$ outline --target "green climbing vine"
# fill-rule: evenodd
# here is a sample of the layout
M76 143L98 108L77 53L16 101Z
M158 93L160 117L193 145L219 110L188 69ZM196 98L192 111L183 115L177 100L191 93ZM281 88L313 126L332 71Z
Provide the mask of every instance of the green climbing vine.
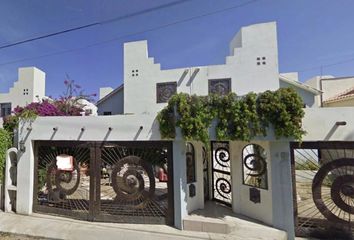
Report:
M209 128L214 125L217 140L237 140L248 141L257 136L265 136L269 127L273 126L276 138L287 137L291 137L300 141L304 132L301 126L301 121L304 115L302 98L291 88L282 88L276 91L267 91L260 94L250 93L241 97L236 96L233 92L225 96L214 95L208 96L202 96L190 95L183 93L176 94L170 99L167 106L159 112L157 118L160 125L160 131L162 138L173 139L176 137L176 127L180 127L183 137L187 140L197 140L206 143L209 141Z
M2 129L0 129L0 183L2 183L4 175L3 175L5 163L6 157L6 153L8 149L9 148L11 147L11 143L12 141L11 136L6 130Z

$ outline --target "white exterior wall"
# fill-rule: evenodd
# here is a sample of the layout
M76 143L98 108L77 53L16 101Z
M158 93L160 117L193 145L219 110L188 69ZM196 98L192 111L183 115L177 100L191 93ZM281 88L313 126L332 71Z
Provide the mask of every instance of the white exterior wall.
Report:
M302 125L307 134L303 137L303 141L354 141L354 107L349 107L333 108L327 107L329 108L311 108L305 109L305 117L303 118ZM344 126L337 126L334 124L338 121L346 121L347 124Z
M276 141L269 139L271 141L256 141L246 142L234 141L230 142L231 162L232 188L232 207L234 212L256 219L266 224L288 232L288 238L293 239L294 235L294 231L292 193L292 184L289 149L289 141ZM268 177L268 189L257 188L260 192L261 203L253 203L250 199L249 189L254 187L243 184L243 148L250 144L257 144L263 147L266 153L266 157Z
M177 82L177 92L184 92L189 94L208 95L208 89L209 79L216 79L231 78L231 90L238 95L244 95L251 91L256 92L262 92L268 90L275 90L279 88L278 57L277 47L276 24L272 22L270 23L257 24L242 28L238 34L231 42L230 48L233 50L234 54L226 58L226 64L222 65L215 65L200 67L195 67L167 70L161 70L160 64L154 63L154 59L148 57L148 50L147 41L130 42L124 44L124 112L128 113L147 114L154 115L164 107L167 103L156 103L156 84L164 82ZM257 58L267 58L259 61L261 65L257 65ZM138 70L138 76L136 76L136 70ZM265 65L261 63L264 61Z
M230 142L231 161L232 175L232 184L233 188L232 190L233 196L232 206L234 212L239 213L252 218L257 219L270 225L272 225L272 195L271 197L272 184L270 180L272 175L271 172L271 162L269 142L236 142L232 141L234 142ZM261 203L254 203L249 200L249 189L253 187L243 184L243 163L242 152L245 146L249 144L257 144L263 147L266 152L267 159L266 159L268 171L268 190L260 189L261 193Z
M187 209L188 213L190 213L195 210L204 208L204 191L203 160L203 153L202 149L203 145L201 142L196 142L194 141L190 143L192 143L194 147L195 153L195 158L196 178L196 182L188 184L186 184L186 193ZM190 197L189 194L189 186L193 183L196 188L196 194L194 197Z
M27 67L25 68L19 68L18 73L18 81L15 82L13 87L9 91L8 93L0 93L0 103L11 103L12 110L17 106L24 106L32 102L38 101L38 99L42 99L45 95L45 73L37 68L33 67ZM28 95L24 95L24 89L28 89Z

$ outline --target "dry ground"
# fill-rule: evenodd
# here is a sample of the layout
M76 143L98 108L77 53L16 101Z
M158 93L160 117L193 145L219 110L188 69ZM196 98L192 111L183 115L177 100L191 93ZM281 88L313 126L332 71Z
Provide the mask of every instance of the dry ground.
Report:
M6 233L0 232L0 239L3 240L49 240L49 238L34 237L25 235L14 234L10 233Z

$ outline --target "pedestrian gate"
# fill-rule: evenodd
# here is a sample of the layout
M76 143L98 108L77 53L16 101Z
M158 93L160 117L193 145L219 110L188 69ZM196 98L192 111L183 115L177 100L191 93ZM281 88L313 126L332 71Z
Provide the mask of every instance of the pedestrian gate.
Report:
M229 142L211 142L212 148L212 185L213 187L212 192L212 196L213 200L221 203L227 206L232 206L232 198L231 175L231 164L229 148Z

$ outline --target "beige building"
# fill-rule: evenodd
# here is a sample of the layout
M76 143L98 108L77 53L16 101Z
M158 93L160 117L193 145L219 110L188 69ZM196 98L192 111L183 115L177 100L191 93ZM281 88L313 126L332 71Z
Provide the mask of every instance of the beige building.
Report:
M323 76L321 77L317 76L310 79L304 83L308 85L318 89L323 93L317 96L317 101L320 107L350 107L354 106L354 77L343 77Z

